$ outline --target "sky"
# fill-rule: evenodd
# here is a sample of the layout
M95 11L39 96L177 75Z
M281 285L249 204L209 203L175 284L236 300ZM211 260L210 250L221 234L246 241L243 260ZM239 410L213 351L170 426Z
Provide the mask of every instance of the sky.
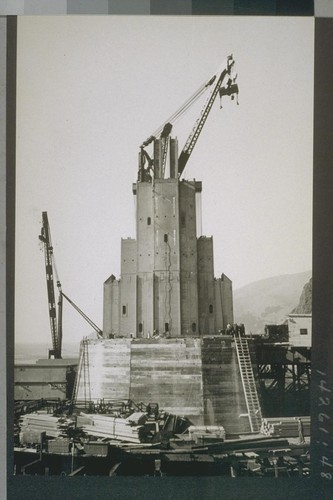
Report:
M136 181L139 146L205 82L224 64L228 55L233 54L239 89L239 106L226 97L221 110L217 98L182 177L202 181L202 235L213 236L215 277L225 273L237 289L249 283L277 275L298 273L311 269L312 228L313 66L313 18L118 16L18 17L16 218L15 342L51 342L49 323L43 250L38 241L43 211L48 211L56 268L64 291L101 329L103 322L103 283L111 274L120 277L120 238L135 237L135 207L131 184ZM69 304L65 303L63 323L63 344L77 342L92 330ZM203 104L201 100L173 129L181 150Z

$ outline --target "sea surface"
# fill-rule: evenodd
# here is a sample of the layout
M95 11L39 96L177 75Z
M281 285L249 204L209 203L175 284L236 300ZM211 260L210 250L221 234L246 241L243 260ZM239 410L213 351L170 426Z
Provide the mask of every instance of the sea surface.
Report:
M43 343L20 343L15 345L14 356L14 364L35 364L38 359L43 359L48 358L48 352L51 347L49 344ZM79 358L79 342L74 344L67 344L63 346L62 353L63 358Z

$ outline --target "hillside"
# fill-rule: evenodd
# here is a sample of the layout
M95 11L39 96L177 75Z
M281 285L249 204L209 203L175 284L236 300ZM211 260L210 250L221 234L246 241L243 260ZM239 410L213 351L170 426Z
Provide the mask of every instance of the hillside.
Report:
M296 314L311 314L312 312L312 278L310 278L310 280L306 283L304 287L300 298L299 303L295 309L294 308L292 312Z
M299 306L301 294L305 285L311 278L311 271L301 273L278 276L255 282L234 291L234 318L236 323L244 323L247 332L258 333L263 333L265 324L283 322L288 314L292 312L297 312L296 308L304 306ZM303 298L309 308L309 293Z

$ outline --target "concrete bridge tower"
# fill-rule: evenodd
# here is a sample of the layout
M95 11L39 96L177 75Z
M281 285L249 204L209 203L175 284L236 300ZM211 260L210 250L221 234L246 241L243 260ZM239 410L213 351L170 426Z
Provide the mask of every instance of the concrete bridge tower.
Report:
M161 139L155 139L154 144L154 157L151 169L139 170L138 180L133 186L133 193L136 198L136 239L123 239L121 247L121 277L119 281L112 276L104 283L104 321L103 330L105 338L112 336L147 338L155 336L178 337L212 335L224 329L228 323L233 323L232 290L232 282L224 275L218 279L214 279L213 244L212 237L197 237L196 228L196 195L202 191L202 183L194 180L179 180L177 160L178 156L176 139L170 139L170 173L167 179L161 170L162 158L162 150Z

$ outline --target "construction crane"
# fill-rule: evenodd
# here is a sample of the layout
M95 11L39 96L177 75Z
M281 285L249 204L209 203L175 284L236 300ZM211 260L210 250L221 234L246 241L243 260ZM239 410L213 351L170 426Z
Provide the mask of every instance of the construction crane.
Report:
M103 337L102 331L77 305L66 295L62 291L61 283L58 278L56 282L59 294L58 303L58 318L55 300L54 281L54 275L53 268L55 268L54 263L54 259L53 248L51 240L51 235L47 212L42 212L42 220L43 224L40 232L39 239L43 243L44 247L46 277L48 300L49 316L53 349L49 349L49 358L61 359L62 349L62 324L63 296L72 306L88 323L96 332L99 338Z
M42 226L39 238L42 242L44 246L45 264L48 300L49 316L53 349L49 349L49 358L53 357L56 359L61 359L62 343L62 296L59 292L58 310L59 314L57 323L57 317L54 286L53 261L53 248L51 240L51 235L47 212L42 212ZM58 279L57 281L57 287L61 293L61 285Z
M164 175L170 134L174 124L199 98L204 93L210 89L208 97L193 128L188 137L178 159L178 178L183 172L203 128L217 96L219 94L221 103L223 96L230 96L232 100L237 96L237 105L239 89L236 83L237 74L233 77L231 72L235 62L231 54L227 59L226 67L220 72L212 77L199 88L170 118L145 141L140 146L139 180L147 181L151 180L151 171L153 171L153 160L144 149L158 138L161 140L162 148L162 165L161 170L163 179ZM223 104L220 104L221 109Z

